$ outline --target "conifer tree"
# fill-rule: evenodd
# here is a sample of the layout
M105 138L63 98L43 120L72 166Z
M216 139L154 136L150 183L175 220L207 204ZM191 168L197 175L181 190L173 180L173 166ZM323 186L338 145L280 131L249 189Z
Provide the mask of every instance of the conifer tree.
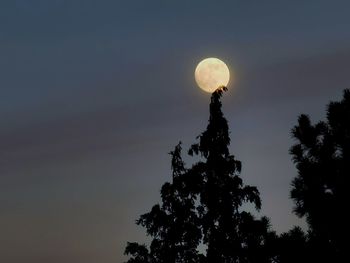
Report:
M350 91L345 89L343 99L339 102L331 102L327 108L327 117L326 121L321 121L313 125L307 115L302 115L299 117L298 124L292 131L292 135L298 141L290 150L298 171L297 177L293 180L292 185L291 197L295 202L295 211L298 216L302 217L306 217L310 230L309 237L309 245L313 262L342 262L345 257L348 244L347 238L350 233L348 217L344 214L349 205L349 195L348 190L349 186L350 166Z
M171 183L165 183L161 190L162 203L154 206L150 212L141 216L137 223L145 228L152 239L149 249L144 245L133 243L128 243L125 253L131 257L126 263L185 263L189 262L212 263L235 263L272 262L272 253L269 247L269 240L274 240L275 234L269 231L269 222L267 218L257 219L249 212L242 209L243 203L252 203L258 211L261 206L261 201L256 187L244 185L243 181L240 176L241 164L229 151L230 139L227 121L224 117L221 108L221 96L227 88L223 87L214 92L211 97L209 122L206 130L198 137L199 141L191 146L188 152L190 156L198 156L199 161L193 164L190 168L186 168L181 156L181 144L177 145L171 154L173 175Z

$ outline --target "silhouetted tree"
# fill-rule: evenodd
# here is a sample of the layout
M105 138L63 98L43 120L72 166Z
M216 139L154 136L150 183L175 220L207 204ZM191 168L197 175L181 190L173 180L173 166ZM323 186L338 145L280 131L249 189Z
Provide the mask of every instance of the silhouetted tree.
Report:
M214 92L211 97L209 123L206 130L198 137L199 142L191 146L188 152L191 156L197 155L199 161L193 164L190 169L186 168L181 156L181 144L177 145L171 154L173 175L171 183L165 183L161 190L162 203L154 206L150 212L141 216L136 223L146 228L147 232L152 238L149 250L145 246L134 243L128 243L125 253L132 257L126 262L131 263L141 262L158 263L196 262L205 263L232 263L271 262L273 253L268 240L274 240L276 236L273 232L269 231L269 222L267 218L257 219L250 213L242 209L243 203L252 203L258 211L261 205L258 188L244 185L240 177L241 165L229 151L228 147L230 143L228 125L221 110L222 105L220 99L226 87Z
M305 217L310 228L309 238L309 247L313 258L313 262L344 262L340 260L345 257L345 249L347 248L349 233L349 222L347 214L349 206L350 146L350 91L345 89L343 99L339 102L331 102L327 108L327 117L326 121L321 121L313 125L307 115L302 115L299 117L298 124L292 131L293 136L298 142L290 150L298 171L297 177L293 180L292 185L291 197L296 202L295 211L298 216Z
M283 263L306 263L313 262L310 251L308 240L308 235L302 231L301 227L294 227L293 229L286 233L281 234L278 238L274 240L272 249L276 255L276 262Z
M129 263L136 262L199 262L203 256L196 249L200 242L201 234L198 218L195 208L195 199L194 194L190 193L189 181L184 178L187 172L181 157L181 143L175 147L175 150L170 153L172 157L173 183L164 183L161 189L162 204L153 206L150 212L143 215L137 220L137 224L141 225L146 228L147 234L153 237L150 247L150 252L146 253L144 244L141 246L134 243L129 243L125 252L133 257L128 261ZM145 261L133 261L139 258ZM140 250L144 256L140 257Z

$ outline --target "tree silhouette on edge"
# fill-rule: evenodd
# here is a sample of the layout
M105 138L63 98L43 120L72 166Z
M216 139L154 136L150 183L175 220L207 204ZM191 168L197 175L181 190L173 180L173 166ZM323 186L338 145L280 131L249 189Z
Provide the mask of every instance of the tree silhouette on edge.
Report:
M191 168L187 168L182 158L181 143L179 143L171 153L172 161L172 183L166 182L161 189L161 195L162 203L154 205L150 212L143 215L136 221L138 225L145 227L147 234L153 238L149 247L143 244L128 243L124 253L130 257L126 263L235 263L272 262L272 251L269 244L270 240L275 240L275 234L269 230L269 222L267 218L257 219L249 212L243 210L242 205L249 202L254 205L256 210L260 210L261 202L258 191L256 187L244 185L240 176L241 164L229 151L230 138L227 121L224 117L221 108L221 97L226 88L222 87L214 92L211 97L209 122L206 130L198 138L199 142L191 146L188 152L189 156L197 156L199 160L193 164Z
M299 118L298 123L292 131L292 135L298 142L290 150L298 171L297 177L293 180L292 185L291 197L295 202L295 213L300 217L306 217L309 228L308 240L307 243L310 262L344 262L348 245L349 232L349 224L348 209L350 200L349 195L350 157L350 90L344 90L343 99L339 102L331 102L327 107L327 117L326 121L321 121L313 125L308 116L303 114Z

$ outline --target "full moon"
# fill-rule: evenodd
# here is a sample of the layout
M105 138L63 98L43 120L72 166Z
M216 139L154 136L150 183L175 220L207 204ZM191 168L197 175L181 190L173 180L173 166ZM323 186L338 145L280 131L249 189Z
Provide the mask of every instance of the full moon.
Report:
M230 74L229 70L227 66L224 62L217 58L206 58L200 62L197 66L195 70L195 79L198 86L203 90L207 92L212 93L220 87L224 86L226 87L228 83L230 78Z

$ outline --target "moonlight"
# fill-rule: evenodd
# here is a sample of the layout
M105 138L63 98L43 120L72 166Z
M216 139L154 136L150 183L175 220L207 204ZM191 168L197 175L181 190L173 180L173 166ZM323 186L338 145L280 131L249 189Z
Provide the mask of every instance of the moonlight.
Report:
M206 58L200 62L197 66L195 70L195 79L198 86L203 90L207 92L211 93L220 87L224 86L226 87L228 83L230 78L230 74L229 70L227 66L224 62L217 58Z

